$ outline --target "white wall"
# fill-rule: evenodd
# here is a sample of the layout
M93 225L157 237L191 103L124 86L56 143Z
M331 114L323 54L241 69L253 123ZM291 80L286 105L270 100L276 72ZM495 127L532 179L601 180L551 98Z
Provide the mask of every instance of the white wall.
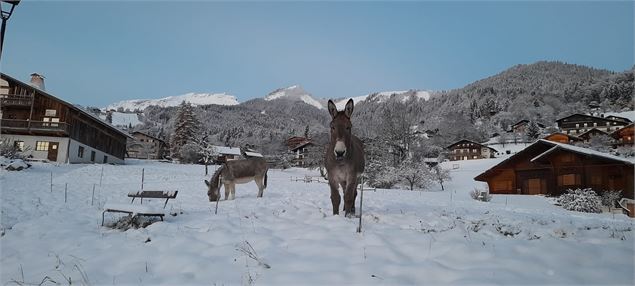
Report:
M104 156L108 156L107 163L119 164L123 164L124 162L123 160L111 155L96 149L72 139L70 139L69 158L70 163L103 163ZM80 146L84 148L83 155L80 159L78 151ZM93 150L95 153L95 160L91 162L91 153Z
M56 162L61 163L66 163L69 138L65 137L36 136L30 135L23 135L1 134L2 139L8 138L11 142L11 144L16 141L23 141L25 150L24 154L28 156L30 155L36 159L42 159L47 160L48 156L48 151L36 151L36 141L59 142L57 160Z

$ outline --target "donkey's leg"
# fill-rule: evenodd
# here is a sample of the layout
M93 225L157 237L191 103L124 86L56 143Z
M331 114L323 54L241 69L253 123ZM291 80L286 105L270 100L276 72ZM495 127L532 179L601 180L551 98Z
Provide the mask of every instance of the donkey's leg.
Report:
M329 184L331 191L331 195L330 197L332 202L333 210L333 215L338 215L339 213L339 206L341 201L341 197L339 193L339 190L338 185L333 179L329 179Z
M344 204L345 213L347 217L354 216L355 214L354 210L355 196L354 198L355 194L356 185L354 180L350 180L347 182L346 189L344 195Z
M236 184L231 184L231 199L234 200L235 198L235 196Z
M264 186L264 177L255 177L255 182L257 185L259 190L258 195L258 197L263 197L263 192L265 187Z
M228 200L229 198L230 190L231 188L229 183L225 183L227 184L224 184L225 192L225 200Z

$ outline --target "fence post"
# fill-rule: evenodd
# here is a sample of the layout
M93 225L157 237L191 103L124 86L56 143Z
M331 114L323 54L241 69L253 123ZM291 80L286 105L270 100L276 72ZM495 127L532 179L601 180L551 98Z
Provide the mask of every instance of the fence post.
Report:
M67 189L68 183L65 183L64 197L64 201L66 204L67 200Z
M142 174L141 185L141 189L143 192L144 184L144 170L146 169L142 168Z
M54 191L53 190L53 172L51 172L50 175L50 192Z
M92 192L91 201L91 206L95 205L94 204L94 198L95 188L96 184L93 184Z
M104 171L104 167L103 164L101 168L100 181L99 185L101 186L102 184L103 175Z

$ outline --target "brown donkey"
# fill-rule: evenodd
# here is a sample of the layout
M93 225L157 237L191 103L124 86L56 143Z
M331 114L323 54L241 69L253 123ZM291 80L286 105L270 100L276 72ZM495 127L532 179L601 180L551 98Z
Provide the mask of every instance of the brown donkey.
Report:
M249 159L235 160L228 161L220 166L216 171L210 181L205 180L205 184L209 187L207 192L210 202L220 200L220 188L222 183L225 188L225 200L231 199L235 199L235 185L247 183L253 180L259 188L258 197L262 197L264 189L267 187L267 173L268 169L267 162L261 158L253 158Z
M350 118L353 112L354 103L351 98L346 105L344 111L338 111L333 101L329 99L328 106L328 110L332 118L330 125L330 139L325 156L325 163L328 174L328 179L331 192L331 198L334 216L339 214L339 207L341 199L338 186L342 187L344 195L344 205L343 209L346 216L355 216L355 202L357 194L357 182L358 178L364 171L365 163L363 142L351 133L352 126Z

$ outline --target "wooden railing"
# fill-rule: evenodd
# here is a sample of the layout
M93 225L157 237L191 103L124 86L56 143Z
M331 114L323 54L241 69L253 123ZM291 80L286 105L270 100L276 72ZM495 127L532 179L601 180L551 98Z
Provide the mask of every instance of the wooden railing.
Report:
M29 106L31 105L32 97L31 95L26 95L6 94L0 94L0 104L3 106Z
M68 133L69 129L69 124L62 122L52 122L38 121L20 120L6 119L2 119L0 122L0 128L3 130L29 131L40 131L63 132Z

